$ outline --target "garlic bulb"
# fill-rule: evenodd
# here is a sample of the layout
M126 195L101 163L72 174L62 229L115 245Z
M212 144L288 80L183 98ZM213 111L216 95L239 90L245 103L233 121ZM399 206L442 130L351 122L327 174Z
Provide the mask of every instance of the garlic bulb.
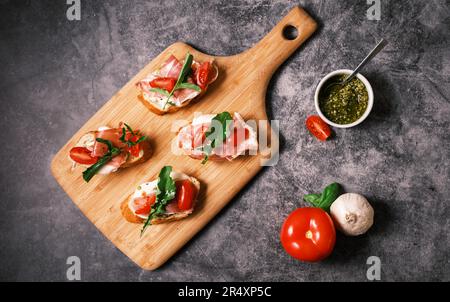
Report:
M330 212L337 228L346 235L351 236L356 236L361 235L367 232L373 224L374 216L374 210L365 197L359 194L353 193L348 193L342 195L335 200L331 206Z

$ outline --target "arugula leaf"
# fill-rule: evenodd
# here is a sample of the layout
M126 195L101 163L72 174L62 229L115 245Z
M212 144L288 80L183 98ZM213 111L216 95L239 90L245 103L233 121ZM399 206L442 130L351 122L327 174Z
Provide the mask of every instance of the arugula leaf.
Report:
M143 136L141 137L135 142L129 142L133 145L136 145L147 139L147 136Z
M141 231L141 237L145 230L146 230L147 226L151 224L151 220L155 218L164 214L166 207L169 202L175 198L176 190L176 186L174 181L170 175L172 171L172 166L166 166L162 168L159 174L157 188L156 201L152 206L148 217Z
M172 94L168 92L164 89L158 88L152 88L148 90L151 92L153 92L158 93L164 95L171 98Z
M337 183L333 183L331 184L325 188L322 194L311 194L305 195L303 199L307 202L312 204L316 207L320 208L328 212L329 212L332 203L340 196L341 192L341 186Z
M179 89L182 89L181 85L188 84L190 83L184 83L191 70L191 66L193 61L193 56L188 52L186 55L186 57L183 65L176 83L174 87L171 92L167 95L167 90L166 93L162 93L167 96L167 100L163 108L165 108L169 102L175 91ZM190 88L188 89L192 89L194 88ZM196 86L199 88L201 87Z
M229 125L234 120L229 112L223 112L218 114L213 118L210 126L208 130L205 134L207 141L203 148L203 152L205 153L205 157L202 162L202 164L206 164L209 156L214 148L218 147L228 138L231 132Z
M124 124L126 128L131 134L135 134L133 130L132 129L128 124L124 123Z
M191 66L193 61L193 56L188 52L186 55L186 57L183 66L181 70L177 81L175 87L172 92L172 94L176 87L183 83L191 70Z
M94 164L86 169L82 174L83 174L83 178L87 183L91 180L93 176L97 174L100 169L114 157L121 153L121 149L119 148L114 147L111 141L99 138L96 138L96 141L106 144L108 147L108 153L107 153L102 157Z
M134 135L138 135L138 131L134 132L130 126L128 124L124 123L125 127L122 128L122 135L120 138L120 139L123 143L127 144L128 147L130 147L134 146L147 139L147 136L143 136L139 138L136 142L134 142L130 140L126 140L126 133L127 129L134 137Z
M197 91L197 92L201 92L203 90L200 87L192 83L184 83L180 84L177 88L178 89L189 89Z
M114 147L111 141L100 138L96 138L96 141L102 143L106 144L108 147L108 151L111 151Z
M175 105L173 102L170 102L171 97L174 95L174 92L180 89L191 89L201 93L202 89L200 87L192 83L185 82L188 76L191 71L191 67L193 60L193 56L188 52L185 59L181 70L176 83L173 89L169 92L164 89L158 88L153 88L149 89L149 91L161 94L167 97L166 103L163 105L165 109L168 104Z

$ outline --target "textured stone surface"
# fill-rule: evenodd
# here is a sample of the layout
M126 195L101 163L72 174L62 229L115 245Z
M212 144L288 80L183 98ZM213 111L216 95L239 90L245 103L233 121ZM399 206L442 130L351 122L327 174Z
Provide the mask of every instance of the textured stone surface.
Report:
M450 93L449 2L444 0L424 1L382 1L382 21L369 21L366 17L366 1L141 1L82 1L82 21L70 22L66 19L66 1L16 1L0 0L0 80L2 161L0 191L0 280L66 280L67 256L76 255L82 259L82 280L133 280L241 281L252 280L341 281L366 280L366 260L371 254L382 258L382 280L450 280L449 250L450 142ZM304 6L319 22L321 28L313 38L284 64L273 78L268 91L267 101L270 117L281 121L282 148L281 159L277 166L265 169L200 233L161 269L151 272L141 270L104 238L81 213L54 181L49 170L50 159L78 128L142 67L167 46L176 41L185 41L205 52L220 55L230 55L243 51L258 41L296 4ZM339 236L334 254L323 263L311 265L297 262L284 253L279 243L278 232L285 216L297 207L305 205L301 200L303 194L318 190L332 181L343 183L347 191L360 192L367 196L376 209L376 224L369 234L358 239ZM309 135L304 126L305 117L314 112L313 95L315 86L323 75L333 70L355 66L382 36L391 43L363 72L372 83L376 93L375 110L364 124L352 130L336 130L335 139L321 144Z

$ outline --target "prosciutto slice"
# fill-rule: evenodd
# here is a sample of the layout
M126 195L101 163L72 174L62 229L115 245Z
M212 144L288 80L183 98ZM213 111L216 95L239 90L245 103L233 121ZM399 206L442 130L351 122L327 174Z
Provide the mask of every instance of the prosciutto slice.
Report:
M250 150L255 152L258 148L257 135L255 130L243 120L239 113L235 113L233 117L233 121L230 126L231 134L223 143L223 144L213 149L210 156L214 156L226 159L230 161ZM194 158L199 159L203 158L205 155L202 148L207 142L206 133L208 130L215 115L204 115L197 118L190 124L180 129L177 138L178 147L186 154Z
M122 134L122 130L121 128L117 128L115 129L109 129L98 131L96 135L96 138L100 138L111 141L114 146L120 148L126 147L125 146L125 145L120 139L120 138ZM106 144L99 142L95 141L94 147L91 155L95 157L100 157L105 155L108 151L108 147Z

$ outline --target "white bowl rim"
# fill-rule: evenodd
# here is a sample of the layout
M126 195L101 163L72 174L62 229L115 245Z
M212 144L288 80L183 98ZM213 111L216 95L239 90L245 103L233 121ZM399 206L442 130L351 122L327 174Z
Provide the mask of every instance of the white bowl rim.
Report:
M327 118L325 116L322 112L319 105L319 93L325 82L332 77L337 75L344 74L351 74L353 71L349 69L341 69L329 73L320 81L316 88L314 100L315 100L315 107L318 114L325 122L331 126L338 128L351 128L356 126L360 124L368 117L372 110L374 101L374 95L372 87L370 83L362 74L358 73L357 78L361 80L365 86L367 90L368 94L368 105L364 114L356 121L350 124L345 124L343 125L335 123L331 121Z

